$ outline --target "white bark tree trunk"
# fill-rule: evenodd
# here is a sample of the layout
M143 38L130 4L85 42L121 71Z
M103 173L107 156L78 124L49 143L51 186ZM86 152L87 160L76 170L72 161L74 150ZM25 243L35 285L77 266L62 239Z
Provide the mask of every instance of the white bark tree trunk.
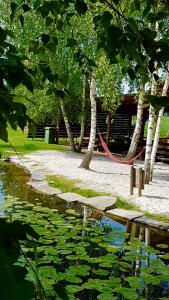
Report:
M127 160L129 160L136 154L137 148L141 133L143 121L143 113L144 107L145 93L143 85L142 87L141 85L139 93L138 97L139 96L137 108L137 116L136 123L134 131L130 145L127 155Z
M79 152L81 152L83 141L83 139L85 131L86 115L86 77L84 74L83 81L83 86L82 101L82 111L81 124L81 128L80 135L79 144L77 150Z
M152 105L150 105L149 112L148 126L147 131L146 149L145 156L144 168L145 172L145 183L148 184L150 179L150 172L151 154L152 149L153 135L153 128L155 117L155 110ZM151 95L155 95L156 93L156 82L153 75L152 82L151 91Z
M71 129L68 118L67 117L67 116L64 106L63 100L61 100L61 109L63 116L63 118L64 120L67 133L70 143L71 150L74 152L76 152L76 148L73 137Z
M153 128L155 117L155 110L151 104L150 103L149 114L148 124L147 135L146 147L145 158L144 166L145 176L145 183L148 184L150 180L150 172L151 156L153 137ZM153 75L152 74L151 91L151 95L156 95L157 83L154 77L154 74L157 74L158 72L157 67L157 63L155 63L154 68L155 66L155 70ZM156 41L157 40L159 40L160 36L159 26L159 22L157 20L155 29L157 33Z
M79 167L82 168L89 169L89 167L93 154L95 144L96 134L96 115L97 111L96 106L95 92L96 84L96 79L95 74L93 74L91 79L90 88L90 93L91 111L91 122L90 137L89 142L88 149L84 157L84 158Z
M151 155L151 159L150 176L150 180L152 181L153 176L153 172L155 160L158 146L160 134L160 128L162 119L164 112L164 107L162 107L158 114L156 126L156 129L154 139L152 151ZM168 71L166 77L162 92L162 96L167 96L167 92L169 87L169 73Z

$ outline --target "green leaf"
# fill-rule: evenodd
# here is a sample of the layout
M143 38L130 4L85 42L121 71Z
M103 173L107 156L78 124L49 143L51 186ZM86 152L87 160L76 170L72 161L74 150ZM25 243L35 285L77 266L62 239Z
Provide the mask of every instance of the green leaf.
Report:
M18 7L18 4L15 2L11 2L10 6L11 10L11 13L10 18L11 22L14 20L15 14Z
M151 95L147 95L146 97L147 99L155 109L157 111L158 111L163 107L167 106L169 103L169 97L163 96L159 96L161 97Z
M4 122L3 124L0 120L0 137L3 141L8 142L8 137L7 126ZM0 116L1 118L1 114Z
M73 38L69 38L67 41L67 45L66 46L68 47L72 47L77 45L77 43L75 39Z
M165 249L169 248L169 245L165 244L158 244L156 245L158 248Z
M149 13L151 9L151 5L149 1L147 1L146 4L146 6L143 12L143 18Z
M51 25L53 23L53 19L52 18L48 16L46 19L46 25L47 27Z
M82 281L82 279L78 277L73 274L65 274L65 280L72 283L81 283Z
M50 36L47 34L43 34L40 36L41 38L44 46L45 45L50 41Z
M134 290L130 288L125 288L123 287L121 288L117 291L125 297L125 299L132 300L138 299L138 295Z
M81 15L81 14L85 14L87 12L88 8L86 3L82 0L76 0L75 4L75 8L77 12Z
M67 285L66 287L66 291L69 293L74 294L83 290L83 287L75 285Z
M118 300L118 298L114 296L111 295L113 294L104 293L106 294L103 293L97 296L97 298L99 300Z
M24 24L24 19L23 15L20 15L19 18L20 22L23 27Z
M25 13L31 10L31 9L28 4L24 4L23 3L22 8Z
M131 80L134 80L136 77L136 75L133 69L132 68L128 68L127 72L128 70L128 74Z
M111 21L113 18L112 14L108 11L104 11L103 16L102 14L101 22L103 26L103 27L108 28L110 25Z
M120 1L121 0L119 0L113 0L113 1L117 6Z
M100 269L94 270L93 268L92 271L93 273L101 276L105 276L109 274L110 273L106 270Z
M137 11L140 11L140 0L134 0L135 8Z
M61 90L55 90L55 94L56 96L62 98L60 99L64 99L65 95L65 92Z

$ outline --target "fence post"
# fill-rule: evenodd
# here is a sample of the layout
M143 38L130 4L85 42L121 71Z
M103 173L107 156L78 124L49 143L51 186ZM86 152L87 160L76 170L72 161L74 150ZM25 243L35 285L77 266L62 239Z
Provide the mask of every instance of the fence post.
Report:
M134 175L135 171L134 166L130 166L130 195L133 195L134 187L135 179L134 178L135 176Z
M142 176L143 178L142 173L142 168L138 168L138 197L140 197L142 193L142 183L143 185L142 180Z
M145 177L145 172L143 168L142 171L142 189L144 189L144 185Z

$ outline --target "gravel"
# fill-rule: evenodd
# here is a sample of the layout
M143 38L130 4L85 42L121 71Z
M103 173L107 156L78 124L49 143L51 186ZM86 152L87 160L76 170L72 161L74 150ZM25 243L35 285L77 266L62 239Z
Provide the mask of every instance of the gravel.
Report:
M13 157L12 161L20 165L24 165L32 174L35 171L39 171L45 175L63 175L73 179L81 180L79 186L85 188L89 188L101 192L110 193L115 196L120 196L127 200L127 201L136 205L142 210L154 214L161 214L169 217L169 165L161 163L156 163L154 171L154 178L153 182L145 186L142 197L137 197L137 190L134 191L135 195L129 197L129 180L130 166L112 162L105 156L99 155L94 155L90 165L90 170L81 169L79 166L83 158L83 154L78 154L71 152L61 152L52 150L50 151L37 151L31 154L24 155L21 162L17 157ZM143 165L139 160L136 165Z

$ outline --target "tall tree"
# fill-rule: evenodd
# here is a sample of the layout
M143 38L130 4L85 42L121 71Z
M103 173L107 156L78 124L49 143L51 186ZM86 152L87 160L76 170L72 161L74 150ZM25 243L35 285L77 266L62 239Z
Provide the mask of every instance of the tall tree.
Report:
M153 177L153 173L155 160L158 146L160 135L160 129L162 118L164 114L164 107L162 107L159 111L157 117L156 127L155 132L153 144L151 156L150 171L150 179L152 182ZM169 72L167 69L165 81L162 92L162 97L166 97L169 87Z
M96 115L97 111L95 94L96 92L96 78L95 73L93 73L91 78L90 87L90 93L91 111L91 123L90 136L88 148L83 160L80 165L80 169L81 168L89 169L89 167L93 154L95 144L96 130Z
M145 86L141 85L137 97L138 97L137 110L136 123L134 131L130 145L127 155L127 160L130 160L136 153L138 145L139 142L142 129L143 121L144 104L145 102L145 92L144 87Z

